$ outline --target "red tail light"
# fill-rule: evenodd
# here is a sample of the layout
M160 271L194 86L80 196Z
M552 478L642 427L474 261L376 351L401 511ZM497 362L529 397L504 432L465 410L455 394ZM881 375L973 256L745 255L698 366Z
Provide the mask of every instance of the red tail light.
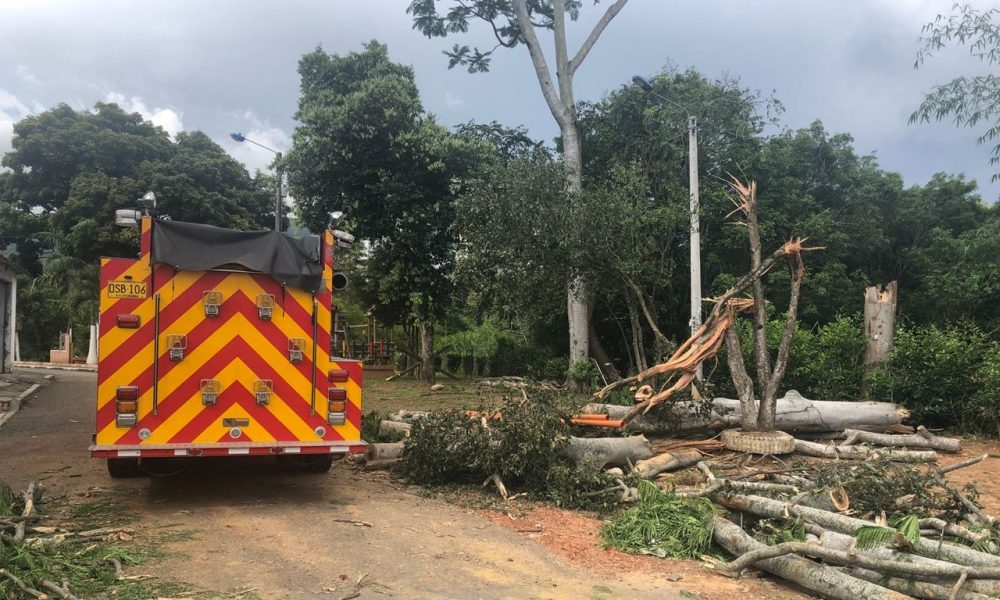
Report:
M119 401L137 401L139 397L139 390L137 386L120 386L116 388L116 399Z
M120 328L136 329L140 327L141 319L139 315L133 314L117 314L117 326Z
M347 397L347 390L340 388L328 388L328 401L346 401Z
M328 378L330 382L347 382L349 379L349 375L347 370L343 369L333 369L328 372Z

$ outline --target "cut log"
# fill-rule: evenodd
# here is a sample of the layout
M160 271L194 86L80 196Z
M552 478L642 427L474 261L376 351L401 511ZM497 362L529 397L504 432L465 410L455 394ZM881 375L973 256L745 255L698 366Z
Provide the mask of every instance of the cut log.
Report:
M841 486L837 486L832 488L806 492L794 498L790 501L792 504L814 508L832 512L844 512L848 510L850 506L850 499L845 489Z
M386 419L392 421L411 423L421 418L428 416L431 412L427 411L401 410L389 415Z
M812 400L804 398L794 390L789 390L784 397L777 399L775 426L778 431L817 433L841 432L846 429L880 432L899 427L909 413L906 409L895 404L882 402L847 402ZM648 413L637 415L627 426L627 430L650 434L657 433L664 434L734 427L740 427L741 417L739 399L716 398L710 401L709 410L705 411L700 403L680 402L658 408ZM584 413L608 414L612 419L624 420L633 407L596 403L588 403L583 409Z
M379 435L383 437L389 437L401 434L405 437L409 437L412 427L410 423L388 420L382 420L379 424Z
M643 460L635 461L635 473L642 478L651 478L660 473L678 470L684 468L694 465L703 460L702 455L696 451L690 451L681 453L665 453Z
M377 443L369 444L366 451L366 460L370 461L379 460L396 459L400 457L404 446L404 442L396 442L394 443Z
M885 450L843 445L823 444L795 439L795 453L824 458L854 460L866 460L880 456L896 462L918 463L935 461L937 457L935 451L925 450L920 451L900 450Z
M562 455L572 460L578 465L589 465L596 469L602 469L606 466L616 466L625 467L652 456L652 450L649 441L642 435L637 436L606 438L582 438L571 436L569 442L562 450Z
M863 550L856 548L854 536L827 531L820 534L820 541L823 546L830 549L860 554L887 561L904 562L909 562L937 567L943 569L951 569L957 566L953 563L899 551L886 547L880 547ZM1000 593L1000 581L992 580L970 580L964 585L963 589L991 596ZM943 584L940 579L929 579L933 583Z
M903 600L910 597L863 580L851 577L838 570L824 566L798 556L782 556L784 557L759 561L755 566L793 583L797 584L826 598L837 600ZM715 517L713 536L716 543L734 556L738 556L767 547L746 534L738 525L720 517Z
M798 516L829 531L852 535L862 526L876 526L873 522L809 507L791 505L790 503L754 495L720 494L712 495L713 502L729 509L774 519L787 519ZM938 540L922 538L916 543L916 548L922 555L937 558L961 565L976 566L991 566L1000 567L1000 557L978 551L962 546L947 544L939 544Z
M853 567L842 567L838 569L848 575L876 584L912 597L927 600L990 600L990 596L967 590L964 586L958 593L953 595L954 584L939 584L898 577L891 577L875 571Z
M960 440L954 438L938 437L920 426L917 433L909 435L900 435L882 434L866 431L849 429L845 431L846 439L842 445L850 445L858 442L873 445L889 447L922 448L945 451L945 452L956 453L960 451Z

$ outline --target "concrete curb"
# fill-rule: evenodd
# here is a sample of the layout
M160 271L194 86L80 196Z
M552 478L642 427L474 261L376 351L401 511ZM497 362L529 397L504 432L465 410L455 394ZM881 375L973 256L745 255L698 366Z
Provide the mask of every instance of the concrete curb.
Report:
M15 414L19 411L22 401L28 396L33 393L39 388L41 387L41 384L36 383L14 398L12 401L10 410L0 414L0 427Z
M47 369L73 371L96 372L98 366L94 365L76 364L52 363L18 361L14 363L15 369L19 368L34 369Z

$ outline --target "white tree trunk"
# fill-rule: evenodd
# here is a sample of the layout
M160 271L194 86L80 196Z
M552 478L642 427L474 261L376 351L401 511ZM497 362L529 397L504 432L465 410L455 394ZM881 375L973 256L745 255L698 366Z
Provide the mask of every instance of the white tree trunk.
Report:
M869 377L887 358L893 344L895 329L895 320L897 301L897 281L892 281L883 288L879 285L866 288L864 298L864 336L866 344L864 359L865 373L862 387L863 397L868 397Z
M570 443L562 449L561 454L580 465L589 464L595 468L601 469L608 465L625 467L630 463L634 464L640 460L648 458L653 454L649 441L642 435L622 438L586 438L570 437Z

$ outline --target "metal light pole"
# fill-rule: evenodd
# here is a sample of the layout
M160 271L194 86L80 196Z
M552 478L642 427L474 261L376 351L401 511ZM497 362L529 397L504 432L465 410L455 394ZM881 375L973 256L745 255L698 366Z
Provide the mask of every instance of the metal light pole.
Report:
M699 214L700 210L699 193L698 158L698 129L697 118L685 107L655 92L651 84L641 76L635 75L631 80L640 88L661 100L680 108L685 112L688 118L689 174L690 206L690 316L689 324L692 335L702 324L702 300L701 277L700 244L700 227ZM701 379L701 370L699 366L698 378Z
M275 212L275 220L274 231L281 232L281 219L283 211L282 192L282 188L283 170L281 166L282 153L278 151L245 137L242 133L231 133L230 136L235 142L248 142L267 150L275 154L277 167L276 172L276 189Z

